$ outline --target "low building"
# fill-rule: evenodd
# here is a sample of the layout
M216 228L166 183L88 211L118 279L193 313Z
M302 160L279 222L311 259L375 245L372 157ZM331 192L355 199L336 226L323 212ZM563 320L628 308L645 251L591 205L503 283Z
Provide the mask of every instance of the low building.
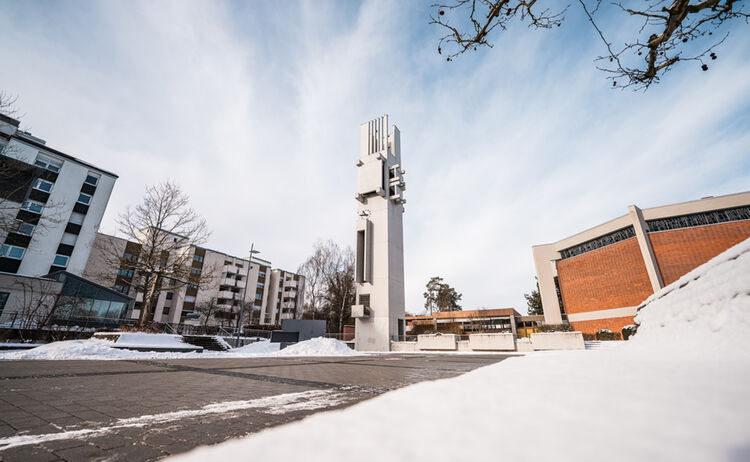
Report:
M535 327L542 322L542 316L523 316L512 308L492 309L437 312L430 315L406 316L407 334L412 334L424 332L448 332L458 334L504 332L511 332L520 337L524 337L535 331Z
M212 285L202 288L192 284L176 286L172 291L168 287L161 289L154 313L154 321L175 324L188 322L198 323L207 311L208 304L214 306L206 325L235 327L241 308L244 293L245 303L245 323L253 325L279 325L283 319L297 319L302 312L305 278L292 272L273 268L270 261L253 257L251 266L249 260L206 248L190 246L186 250L192 257L192 271L202 274L209 272ZM120 292L137 298L135 308L128 316L137 319L143 296L134 292L133 282L137 275L128 266L128 261L135 259L141 247L138 243L98 232L94 247L84 272L84 276ZM119 266L113 266L111 254L121 255Z
M42 277L34 277L0 272L0 328L21 329L38 329L47 330L77 328L117 327L127 319L127 314L132 308L132 298L65 271L57 271Z
M632 323L638 305L655 292L734 245L750 237L750 192L740 193L645 209L631 205L627 214L554 243L532 247L546 324L570 323L574 329L593 334L602 328L617 332Z

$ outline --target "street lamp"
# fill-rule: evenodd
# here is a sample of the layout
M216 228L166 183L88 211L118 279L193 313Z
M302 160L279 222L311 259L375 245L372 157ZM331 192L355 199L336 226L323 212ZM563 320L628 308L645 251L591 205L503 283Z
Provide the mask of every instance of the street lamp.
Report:
M247 294L250 270L252 267L252 259L254 254L260 253L260 251L254 250L254 243L251 243L251 246L249 260L246 276L245 285L243 295L241 302L241 310L240 315L238 319L237 327L236 342L235 347L239 346L240 339L240 335L242 330L242 321L244 316L245 306L245 302Z

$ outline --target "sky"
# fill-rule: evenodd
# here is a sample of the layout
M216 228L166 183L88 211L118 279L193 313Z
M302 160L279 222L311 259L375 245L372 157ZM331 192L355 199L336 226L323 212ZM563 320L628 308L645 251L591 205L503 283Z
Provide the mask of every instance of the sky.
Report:
M553 242L627 213L630 203L643 208L750 190L750 27L740 22L729 27L730 37L717 51L719 58L703 73L696 62L686 63L645 92L615 90L592 61L604 51L602 43L575 3L568 9L563 27L533 31L519 24L493 37L494 47L463 55L450 62L436 52L440 30L428 24L431 2L371 1L312 2L69 1L65 2L0 0L0 89L16 96L23 127L54 147L119 175L100 231L115 234L117 213L139 201L146 187L165 180L177 181L190 196L192 206L206 218L212 233L207 247L238 256L247 255L251 241L274 266L293 271L309 256L316 239L331 239L343 246L353 245L357 203L354 199L360 124L385 113L400 128L407 187L404 221L406 309L413 314L424 310L423 288L431 276L441 276L461 293L463 309L511 307L526 312L525 294L535 287L531 245ZM614 41L626 36L633 25L605 9L600 20Z

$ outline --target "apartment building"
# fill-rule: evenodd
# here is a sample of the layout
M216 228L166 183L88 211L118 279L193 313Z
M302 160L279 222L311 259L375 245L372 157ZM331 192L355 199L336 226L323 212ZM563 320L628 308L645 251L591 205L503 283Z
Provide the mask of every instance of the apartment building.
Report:
M631 205L627 214L554 243L532 247L543 307L545 323L556 324L567 321L577 330L591 334L603 328L618 332L625 326L632 324L638 305L657 290L676 281L682 276L731 247L750 237L750 192L746 192L644 209Z
M46 145L46 141L19 129L19 121L0 114L0 213L2 217L0 257L0 272L31 276L40 276L62 270L79 276L83 273L90 251L117 177L114 173L109 172Z
M301 315L304 290L304 277L279 269L273 269L271 262L254 256L252 261L215 250L194 246L187 246L179 251L188 253L192 274L202 277L208 281L200 286L196 284L179 285L170 290L169 283L159 289L159 295L154 312L154 320L158 322L203 324L209 306L213 307L207 324L231 327L236 325L244 294L245 304L245 323L255 325L272 325L280 323L280 319L295 319ZM138 276L128 263L134 261L140 251L141 244L98 232L94 246L83 276L123 294L135 297L136 302L134 310L128 315L132 318L139 318L143 294L135 292L134 283ZM120 255L119 264L112 262L111 254Z

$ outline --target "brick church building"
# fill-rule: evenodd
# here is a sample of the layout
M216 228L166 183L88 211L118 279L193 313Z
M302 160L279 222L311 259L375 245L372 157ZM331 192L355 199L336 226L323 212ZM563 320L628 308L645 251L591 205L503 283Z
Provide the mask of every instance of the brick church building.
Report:
M631 205L627 214L554 243L532 247L544 312L545 324L557 324L567 321L577 330L587 333L594 333L602 328L618 332L626 325L632 324L637 306L652 294L732 246L750 237L750 192L735 194L646 209Z

